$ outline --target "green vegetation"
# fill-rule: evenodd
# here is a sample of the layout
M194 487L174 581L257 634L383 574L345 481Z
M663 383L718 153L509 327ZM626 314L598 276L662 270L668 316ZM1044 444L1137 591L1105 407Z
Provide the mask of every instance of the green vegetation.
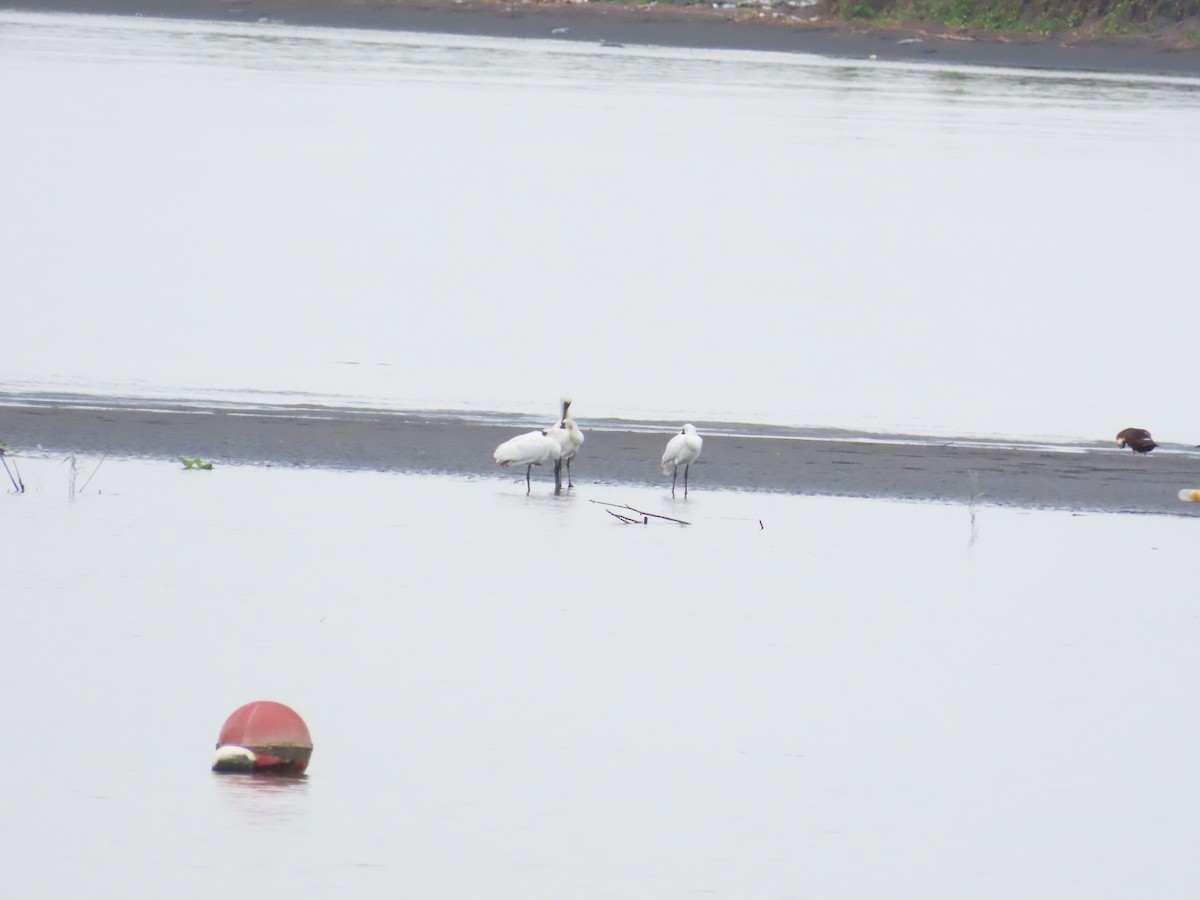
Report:
M188 457L180 455L178 457L183 464L185 469L206 470L212 470L214 463L205 461L197 457Z
M830 14L845 19L860 19L886 23L921 21L957 28L1037 33L1050 33L1072 29L1087 28L1103 34L1135 33L1158 27L1177 25L1200 15L1200 0L825 0L825 8ZM1198 28L1190 27L1181 31L1181 38L1196 34Z

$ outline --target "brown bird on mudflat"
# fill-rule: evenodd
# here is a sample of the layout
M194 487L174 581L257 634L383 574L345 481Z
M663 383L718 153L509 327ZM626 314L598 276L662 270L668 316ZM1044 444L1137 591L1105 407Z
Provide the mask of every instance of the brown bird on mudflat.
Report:
M1157 445L1152 438L1150 432L1144 429L1136 428L1127 428L1117 433L1116 442L1122 448L1129 447L1135 455L1139 453L1146 454L1155 449Z

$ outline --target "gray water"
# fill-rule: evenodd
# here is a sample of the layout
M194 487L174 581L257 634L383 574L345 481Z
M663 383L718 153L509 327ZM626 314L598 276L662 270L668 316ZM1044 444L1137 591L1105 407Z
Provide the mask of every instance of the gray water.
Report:
M56 459L24 459L27 494L0 496L5 528L0 774L6 821L0 856L7 894L23 897L612 897L1185 898L1198 882L1194 691L1200 630L1187 580L1196 555L1190 520L982 509L951 506L697 491L674 503L665 488L586 487L556 499L543 482L526 498L523 482L229 467L190 473L171 463L79 460L81 493L68 500L68 465ZM295 782L213 776L207 765L224 717L254 698L288 702L307 720L316 746L307 778ZM623 525L590 500L624 503L691 522Z
M13 339L0 360L0 388L167 396L277 399L546 414L563 390L576 396L575 416L728 421L918 433L1097 440L1133 424L1175 443L1196 444L1189 349L1200 337L1193 292L1200 81L897 65L788 55L583 46L546 42L109 18L4 14L0 18L0 158L6 213L0 222L0 295Z
M686 503L659 489L585 486L560 499L522 482L239 467L184 473L175 462L81 459L70 500L70 463L18 447L27 493L0 493L6 601L0 605L0 781L5 811L0 863L6 894L22 897L464 897L1185 898L1197 884L1194 555L1188 519L1092 515L706 491L701 470ZM1012 436L1107 438L1129 424L1190 444L1194 159L1200 128L1196 81L919 68L796 57L3 13L0 18L1 303L7 329L0 390L78 390L97 394L302 401L551 414L560 390L574 391L577 417L626 416ZM307 778L285 781L213 776L207 766L222 721L253 699L281 700L306 718L316 746ZM591 500L630 504L692 524L623 525Z

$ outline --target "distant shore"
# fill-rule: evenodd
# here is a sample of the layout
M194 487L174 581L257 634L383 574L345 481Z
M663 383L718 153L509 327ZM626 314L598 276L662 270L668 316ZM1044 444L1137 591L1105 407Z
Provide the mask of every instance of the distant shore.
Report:
M522 493L524 472L501 470L491 459L496 445L532 426L523 419L344 408L261 408L96 398L9 397L0 406L0 437L14 457L74 453L95 457L159 458L176 465L178 455L197 456L216 463L426 473L510 481ZM1200 488L1200 459L1195 452L1157 452L1137 458L1113 445L1066 452L998 443L987 447L952 441L870 439L846 435L798 439L767 429L762 436L716 433L717 426L697 423L706 432L703 455L690 474L694 491L723 489L997 505L1086 511L1200 515L1200 505L1178 500L1180 488ZM664 446L678 426L670 423L580 422L587 439L572 469L576 486L635 484L670 487L657 465ZM534 469L534 491L552 491L552 473L546 466Z
M1180 47L1170 34L1112 37L1014 35L985 32L965 33L927 25L877 27L826 19L810 22L802 9L790 8L786 16L767 10L721 4L678 5L670 3L644 4L536 2L513 0L219 0L0 0L0 9L145 16L254 23L262 21L305 26L341 27L504 37L553 39L577 42L806 53L830 57L1119 74L1200 76L1200 49Z

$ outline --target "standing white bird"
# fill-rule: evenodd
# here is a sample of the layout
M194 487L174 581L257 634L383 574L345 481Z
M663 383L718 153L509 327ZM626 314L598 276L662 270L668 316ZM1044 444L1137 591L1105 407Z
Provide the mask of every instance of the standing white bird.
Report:
M584 435L573 419L569 418L569 408L572 402L571 397L562 397L562 416L557 424L547 431L547 434L558 442L560 447L560 457L555 466L556 493L561 491L561 472L563 463L567 464L568 488L573 488L570 472L570 462L574 459L585 440Z
M561 452L559 443L556 439L549 437L546 430L536 430L515 437L499 445L494 452L494 459L502 467L513 465L526 465L527 494L531 492L530 473L533 465L538 465L548 460L558 460Z
M703 444L703 440L692 424L685 424L680 433L674 436L668 443L661 462L663 474L672 474L672 497L675 496L677 470L682 465L685 469L685 499L688 491L688 474L691 464L700 456Z

